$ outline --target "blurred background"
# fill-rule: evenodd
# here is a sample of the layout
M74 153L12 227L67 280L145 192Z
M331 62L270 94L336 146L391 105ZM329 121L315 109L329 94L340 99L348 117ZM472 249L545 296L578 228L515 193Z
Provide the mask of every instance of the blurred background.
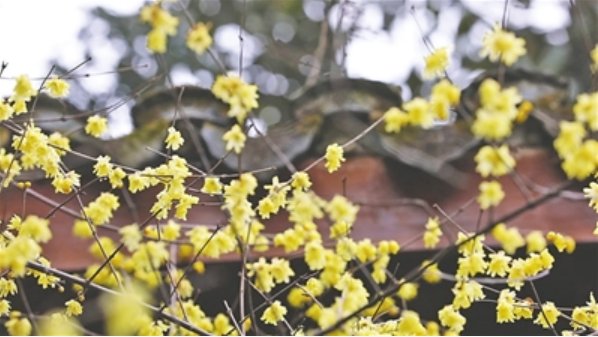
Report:
M150 28L139 20L139 10L148 1L138 0L91 0L21 1L0 0L0 40L3 44L0 59L9 64L0 83L0 94L7 95L13 86L11 77L24 73L42 79L53 64L61 75L90 56L90 60L74 74L83 75L73 81L69 100L80 109L98 109L121 101L149 83L155 89L185 84L208 88L221 69L207 53L198 57L184 45L184 37L191 21L211 22L215 53L228 70L238 72L241 68L244 79L258 85L263 95L287 96L317 79L327 77L344 77L365 78L402 86L404 99L428 93L430 84L422 81L423 59L429 52L423 39L428 39L434 47L448 47L452 52L452 62L448 72L455 83L464 87L481 71L494 65L480 59L479 52L483 34L502 21L506 7L507 27L526 39L528 54L515 66L575 78L577 88L588 88L591 79L588 71L589 53L595 42L590 39L597 34L598 5L595 1L539 0L518 1L490 0L370 1L366 0L331 1L317 0L182 0L165 2L165 8L182 20L177 36L169 39L169 49L161 61L146 50L144 38ZM129 132L132 128L129 114L131 101L110 114L110 136L115 137Z

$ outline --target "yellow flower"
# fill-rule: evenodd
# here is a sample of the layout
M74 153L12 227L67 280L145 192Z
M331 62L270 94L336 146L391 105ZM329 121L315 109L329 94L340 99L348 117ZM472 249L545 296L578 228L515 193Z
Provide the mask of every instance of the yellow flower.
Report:
M493 79L489 78L484 80L480 86L479 90L480 102L482 106L481 110L505 116L511 121L518 117L519 111L517 105L523 100L516 87L510 87L502 90L499 83Z
M37 242L41 242L44 243L48 241L52 238L52 233L49 227L49 220L33 215L28 215L25 219L21 224L19 230L19 236L23 236L31 238Z
M358 213L359 207L351 203L348 199L341 195L335 195L331 201L327 204L325 208L329 215L330 219L336 222L343 222L351 226L355 221L357 213Z
M494 227L491 233L496 240L501 243L502 247L507 254L513 255L517 249L524 246L525 242L523 236L521 235L516 227L507 228L504 223L500 223Z
M101 178L104 177L108 177L108 176L113 169L113 165L110 162L111 157L103 155L105 156L98 156L96 159L96 163L94 166L93 171L96 176Z
M376 258L376 247L372 244L370 239L363 239L357 243L356 256L359 261L363 263L365 263L369 261L374 261Z
M588 134L584 126L581 122L577 122L561 121L559 125L559 134L553 143L556 150L560 158L564 159L581 146L584 137Z
M80 187L80 175L73 171L66 172L68 173L58 175L53 178L52 184L55 188L56 193L68 194L72 191L73 187Z
M13 336L27 336L31 335L32 330L32 326L30 322L27 318L20 318L20 313L12 311L14 313L18 313L18 315L14 315L14 317L11 317L7 322L6 320L5 326L9 334Z
M589 199L589 206L592 207L598 212L598 183L594 182L591 182L589 186L583 189L584 194L585 198Z
M546 240L542 232L537 230L531 232L527 234L526 238L525 238L527 246L527 251L528 253L535 252L540 252L544 250L546 248L547 244Z
M494 140L501 140L510 135L512 131L511 121L507 115L494 113L484 110L477 110L475 121L472 126L472 131L476 137L491 141Z
M503 277L508 274L509 268L509 264L512 259L510 256L505 255L505 251L500 251L493 253L489 254L490 261L488 266L487 274L493 277L498 275L499 277Z
M553 243L559 252L567 251L568 253L572 253L575 249L576 243L574 239L570 236L565 236L559 233L551 231L547 233L546 237L549 242Z
M407 335L405 336L414 335L426 335L426 330L422 324L419 315L415 312L410 310L406 310L402 312L402 313L397 326L396 331L396 335Z
M507 289L503 289L500 293L497 301L496 312L496 319L497 323L514 322L516 318L515 313L515 293Z
M575 120L579 122L583 122L587 123L591 130L596 131L598 130L598 93L593 93L591 94L582 94L578 95L575 105L573 107L573 111L575 116Z
M398 296L402 299L406 301L408 301L412 300L417 297L418 293L418 284L413 282L408 282L401 285L397 293Z
M143 7L140 13L140 18L142 22L149 23L153 28L162 30L169 35L174 35L179 22L178 18L173 16L168 12L166 10L162 9L159 2Z
M276 300L265 310L260 319L267 324L276 325L278 322L283 320L285 315L286 315L287 311L286 307L283 306L280 301Z
M559 310L556 307L553 302L547 302L542 305L542 310L538 311L538 315L534 321L534 323L540 325L546 329L551 328L557 322L558 318L561 314Z
M598 153L598 141L590 139L582 143L580 147L574 149L572 153L566 155L564 160L561 165L568 178L573 179L581 180L585 179L595 171L598 163L596 160L596 153Z
M301 190L307 190L311 187L312 183L311 184L310 178L307 172L299 171L300 172L295 172L292 177L292 180L291 185L294 189Z
M434 122L434 116L430 109L429 103L425 100L423 98L417 97L408 102L403 105L404 110L406 111L408 115L409 121L412 125L419 126L423 128L428 128L432 126Z
M431 99L438 98L442 98L448 101L450 105L455 105L459 104L461 92L459 88L454 85L446 79L442 79L432 87Z
M330 174L331 173L336 171L341 167L341 163L345 161L343 148L336 143L328 145L326 150L325 159L326 161L325 166Z
M93 115L88 118L87 121L85 128L85 132L97 138L101 136L107 129L107 119L98 115Z
M422 278L428 283L433 284L439 283L442 279L442 276L437 263L432 264L428 265L430 261L424 260L422 263L422 267L427 266L425 270L424 270L422 274Z
M118 201L118 197L111 193L107 192L102 192L95 200L91 202L84 208L82 213L85 214L94 225L100 225L106 223L112 216L112 212L117 209L120 205Z
M305 253L304 258L310 270L319 270L325 267L326 261L326 251L319 242L309 242L305 247Z
M166 52L167 48L167 34L163 30L157 29L152 29L147 36L147 48L152 52L158 54L162 54Z
M10 96L10 101L15 102L28 102L33 96L37 95L37 91L32 85L27 75L21 75L16 78L16 83L13 89L13 93L11 97Z
M425 335L430 336L439 336L440 334L440 328L439 324L433 321L428 321L425 326L426 327L426 331Z
M216 78L211 90L214 95L218 98L231 106L231 108L228 113L229 117L235 117L240 124L245 120L247 113L258 106L258 100L257 86L248 84L239 77L234 75L221 76Z
M448 100L443 97L439 96L432 96L429 103L431 114L432 112L433 117L441 121L445 121L449 119L450 115L450 105Z
M112 188L114 189L123 187L124 186L123 179L127 176L123 169L119 167L116 168L109 172L108 178Z
M534 107L533 103L529 101L525 100L519 105L519 106L517 110L517 115L515 119L516 122L521 124L527 120L531 112L533 111Z
M61 156L62 156L67 153L65 152L71 150L70 146L70 142L69 138L63 135L59 132L53 132L48 138L48 143L54 147L60 148L59 149L55 149L57 153Z
M499 147L486 145L479 149L479 150L475 157L475 160L477 164L476 171L483 177L487 177L491 175L495 177L499 177L512 171L515 165L515 161L510 153L507 145L503 145Z
M336 243L335 251L337 255L343 259L343 260L348 261L352 260L355 256L357 245L354 240L346 236L343 236L338 239Z
M9 313L11 308L11 304L8 300L4 299L2 300L0 300L0 317L4 316L8 316Z
M160 3L154 3L154 4L143 7L140 14L141 21L149 23L152 27L152 29L148 35L147 40L147 45L149 50L156 53L163 53L166 51L167 37L168 35L172 36L175 35L179 23L179 19L173 16L165 10L161 8Z
M22 99L19 99L15 101L12 107L14 111L15 115L18 115L27 112L28 110L27 102L26 101Z
M180 132L178 131L173 127L169 127L167 136L165 140L166 148L171 149L176 151L177 150L183 145L184 141L184 140Z
M73 225L73 229L72 232L75 237L78 237L84 239L91 238L93 235L92 231L90 227L91 226L87 221L83 220L75 220Z
M14 113L14 109L11 105L7 103L2 100L0 100L0 121L9 120L7 119L11 118Z
M449 64L449 59L448 50L445 46L444 48L439 48L435 50L429 55L425 59L424 78L428 79L442 76L446 70Z
M441 324L446 327L457 333L462 331L467 320L456 310L450 305L446 305L438 312L438 316Z
M68 82L63 79L53 76L52 78L48 79L44 85L44 88L47 89L50 96L56 98L62 98L68 96L70 86Z
M276 283L289 283L291 277L295 275L294 271L291 269L289 261L285 259L281 258L273 258L270 264L271 265L270 270L273 278Z
M275 214L278 210L278 209L272 200L273 199L268 196L265 197L259 201L258 206L258 211L262 219L269 219L271 214Z
M394 255L398 253L400 249L400 245L394 240L383 240L379 242L378 247L378 253L386 255L390 254Z
M150 178L141 174L140 172L136 172L132 174L130 174L127 176L129 183L129 190L133 193L146 189L150 184Z
M180 235L180 225L175 222L176 221L170 220L169 220L166 225L161 228L162 236L163 239L171 241L174 241L178 239Z
M397 133L401 130L404 126L409 124L409 116L403 111L397 107L393 107L386 111L384 115L385 127L385 132L392 133L392 132Z
M456 243L458 246L458 252L463 255L467 256L474 253L484 253L483 244L485 237L484 235L479 235L473 239L469 239L475 234L471 233L467 234L462 232L458 232Z
M487 181L481 183L479 187L480 193L477 199L478 203L480 204L480 208L484 210L490 208L488 207L497 206L501 202L505 195L499 182L495 181L485 182Z
M439 241L442 235L442 231L440 227L439 219L436 217L432 218L429 218L425 226L426 230L423 235L424 247L427 248L435 248Z
M226 314L222 313L218 313L214 319L213 323L214 327L213 331L214 335L217 335L222 336L227 335L229 331L234 330L234 327L230 324L230 320L228 316Z
M238 124L234 124L232 128L223 135L223 140L227 143L225 148L227 152L233 150L236 154L240 154L245 144L246 139L245 135Z
M218 177L206 177L204 181L204 184L200 192L211 195L220 194L222 193L222 189L223 187Z
M138 248L143 236L137 224L132 224L130 225L124 226L119 229L119 233L121 236L121 241L130 252L135 252Z
M0 279L0 298L6 298L7 296L16 294L18 290L17 286L14 280L10 279L7 279L3 277L1 278Z
M459 277L467 277L482 273L487 269L488 263L484 259L485 256L483 252L477 252L464 257L458 259L458 267L456 275Z
M452 290L454 296L453 303L453 308L457 310L462 309L460 308L466 309L470 307L473 302L481 300L485 298L482 287L478 282L474 281L460 281L455 284Z
M194 51L196 53L201 55L207 49L211 46L212 42L212 38L209 33L210 25L211 24L197 23L188 32L186 41L187 47Z
M305 292L300 288L296 288L296 287L291 289L291 290L287 296L287 300L290 305L295 308L299 308L303 307L307 304L311 303L311 299L309 295L305 294Z
M65 312L67 316L78 316L82 314L83 310L81 303L76 300L71 299L65 303L66 308L66 312Z
M486 33L483 39L483 48L481 52L481 56L484 57L488 56L490 60L494 62L499 60L506 65L510 66L517 61L518 58L526 54L525 44L525 40L517 37L511 32L503 30L500 26L496 25L493 30L493 31Z

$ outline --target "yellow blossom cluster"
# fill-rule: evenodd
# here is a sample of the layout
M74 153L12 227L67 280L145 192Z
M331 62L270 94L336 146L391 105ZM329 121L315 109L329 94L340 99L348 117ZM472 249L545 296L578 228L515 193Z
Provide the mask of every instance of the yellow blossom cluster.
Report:
M432 127L436 121L444 121L448 120L450 113L450 107L458 105L460 98L460 89L446 79L443 79L433 86L431 95L428 101L420 97L417 97L409 101L404 103L402 109L395 107L389 109L384 115L385 127L385 131L391 133L398 133L403 128L408 125L420 127L426 129Z
M10 96L8 101L13 105L9 105L5 103L0 108L0 120L5 120L10 118L13 114L18 115L24 113L28 111L27 103L34 97L37 95L37 90L33 86L27 75L21 75L16 78L16 82L11 96Z
M491 232L492 236L501 244L504 251L509 255L513 255L517 249L525 245L525 240L516 227L507 227L504 223L500 223L495 226Z
M80 183L79 180L80 175L73 171L65 172L60 165L62 156L70 149L69 139L57 132L49 136L42 132L40 128L31 123L26 126L21 135L13 135L12 147L21 156L18 158L4 149L0 149L0 172L7 174L3 181L3 185L6 186L23 170L29 170L38 168L44 171L46 177L53 179L52 184L55 188L57 193L70 193L74 187L78 187Z
M120 207L120 204L117 196L109 192L102 192L97 198L84 207L82 211L82 215L83 219L88 219L94 225L102 225L107 223L112 217L114 211Z
M561 121L559 125L559 133L557 137L554 141L554 147L562 161L561 167L570 179L574 179L581 180L585 179L595 172L598 167L598 160L595 155L598 150L598 141L591 138L585 139L588 134L588 129L593 132L598 130L598 93L580 94L577 99L573 109L575 121Z
M498 296L496 308L496 321L499 323L511 323L521 319L531 319L533 316L533 308L530 302L518 300L515 292L508 289L503 289Z
M252 110L258 107L258 90L257 86L246 83L243 79L233 74L221 75L216 78L211 90L214 96L231 106L228 112L229 117L237 118L238 123L242 123L246 118L248 113Z
M255 278L254 282L256 287L263 292L268 293L273 289L275 285L283 283L289 283L291 277L295 275L294 271L291 268L288 260L280 258L274 258L268 263L264 258L260 258L256 263L247 264L248 276Z
M147 46L150 51L159 54L165 53L167 48L167 36L173 36L176 34L179 23L179 19L162 8L161 2L153 2L155 3L143 7L140 14L141 21L149 24L152 28L147 37Z
M577 307L574 308L571 314L572 319L570 323L572 328L576 330L583 330L587 327L594 329L598 329L598 315L595 314L598 312L598 305L594 297L593 293L590 293L590 298L586 305Z
M500 84L493 79L486 79L481 84L478 91L480 100L480 106L476 112L474 122L472 125L472 132L478 137L490 141L499 141L504 139L512 133L513 122L516 120L519 113L518 106L522 101L522 98L515 87L511 87L506 89L502 89Z
M229 75L221 75L216 78L211 90L215 97L230 105L228 116L236 119L238 124L234 124L223 136L223 140L226 144L225 151L233 151L238 154L241 153L246 141L246 136L243 130L243 123L250 111L258 107L258 89L256 85L249 84L239 77L231 74Z
M100 156L96 159L96 163L93 169L94 174L99 178L107 178L113 189L120 188L124 186L124 179L127 176L125 171L120 167L116 167L110 162L111 158L105 154L104 156Z
M442 231L440 225L439 219L436 217L432 218L429 218L425 225L426 230L423 236L424 248L432 248L436 247L442 235Z
M199 198L186 192L185 179L192 176L185 159L176 155L171 157L167 163L162 164L154 168L147 168L140 172L128 175L129 185L129 190L134 193L144 190L152 186L162 185L162 189L156 196L157 200L153 205L150 212L155 215L157 219L166 219L173 206L175 209L174 216L179 219L185 220L189 209L199 202ZM102 157L102 167L98 167L100 160L94 168L96 175L101 176L108 174L113 171L110 165L105 165L106 159Z

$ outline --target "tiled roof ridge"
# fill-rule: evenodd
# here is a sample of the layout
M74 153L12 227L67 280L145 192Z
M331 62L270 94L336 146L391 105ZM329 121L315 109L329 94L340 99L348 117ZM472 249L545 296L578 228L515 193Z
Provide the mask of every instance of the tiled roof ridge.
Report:
M270 141L264 141L263 136L248 137L241 159L243 170L258 170L265 167L282 168L285 163L271 148L274 143L290 161L314 151L320 153L327 144L336 141L341 142L354 136L391 107L400 107L402 103L400 88L380 82L362 79L338 79L322 81L287 100L282 112L284 120L269 127L266 133ZM196 141L185 142L191 144L199 140L213 162L223 158L223 163L232 171L238 168L238 156L226 151L221 137L234 122L226 116L227 106L216 98L209 90L191 86L181 86L153 93L137 101L131 110L135 128L131 134L116 139L98 140L76 135L72 138L77 144L75 150L85 152L92 156L107 154L116 162L135 168L141 168L160 155L146 148L161 150L167 129L173 122L173 118L192 120ZM450 161L457 159L470 149L478 144L478 140L472 135L466 122L458 118L454 123L437 126L427 130L407 129L398 134L388 134L380 127L356 144L352 151L372 153L397 160L443 178L440 172L446 169L453 182L459 174L450 167ZM538 86L547 86L566 93L568 83L558 77L516 69L502 74L488 72L479 76L464 90L458 110L471 113L475 110L477 88L484 78L502 76L506 85L517 85L528 82ZM45 99L39 101L36 116L49 115L44 109L53 110L54 117L63 114L84 114L66 103ZM531 115L541 122L549 133L553 136L554 117L538 108ZM54 118L54 123L40 123L41 127L63 131L74 128L72 119ZM179 152L187 158L197 157L197 152L189 144ZM523 97L536 105L541 97L528 97L523 93ZM178 128L190 138L188 125L183 125ZM67 127L59 123L70 123ZM435 139L432 144L427 139Z

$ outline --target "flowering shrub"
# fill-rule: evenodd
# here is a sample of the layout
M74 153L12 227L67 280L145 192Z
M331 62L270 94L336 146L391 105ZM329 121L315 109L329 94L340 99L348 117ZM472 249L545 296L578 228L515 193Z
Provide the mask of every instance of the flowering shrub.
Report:
M525 285L547 276L562 254L574 252L577 242L565 232L522 231L509 223L512 218L551 199L577 182L589 182L583 193L592 208L598 212L598 182L590 182L597 169L598 142L592 136L598 128L598 92L578 95L568 119L560 122L553 146L569 183L544 192L507 216L492 218L495 208L509 197L498 178L518 179L516 149L509 141L534 111L534 104L501 76L484 78L474 89L478 107L468 115L461 105L462 88L452 82L449 73L450 47L439 47L424 56L424 76L431 84L430 94L388 108L352 139L328 144L320 157L303 169L297 169L278 144L268 140L268 135L259 135L291 173L262 178L259 170L240 169L233 174L195 166L178 152L195 141L181 123L154 121L159 136L161 161L145 168L131 167L105 153L93 156L74 149L71 141L103 139L109 125L106 112L76 115L82 122L74 137L65 132L46 133L35 105L43 94L62 101L69 96L70 74L51 74L35 82L27 75L17 76L12 92L0 102L0 126L13 136L0 151L0 196L5 197L9 188L22 188L24 196L35 193L36 183L26 173L42 172L41 181L48 182L56 196L65 195L79 203L71 229L76 237L93 241L88 251L98 260L80 275L56 268L44 255L43 245L54 237L51 215L11 214L3 221L0 242L0 314L10 335L90 333L78 317L97 304L102 308L106 334L175 335L202 334L233 335L254 334L275 331L286 334L430 335L459 334L468 328L465 312L480 302L492 302L497 314L487 319L504 325L523 320L552 331L560 321L570 322L569 334L594 333L598 328L598 305L590 292L587 303L567 309L522 290ZM394 261L401 252L401 237L376 242L368 238L356 239L352 236L361 205L340 192L328 200L316 194L310 171L322 163L329 174L339 170L352 159L347 153L353 144L376 131L392 138L408 130L429 130L454 123L465 120L474 140L481 143L473 158L476 173L481 177L477 195L470 195L481 214L490 214L488 223L471 233L441 210L422 223L419 238L426 249L436 249L430 258L399 278ZM261 104L258 86L246 82L241 74L223 73L216 77L211 89L214 101L226 107L226 126L214 141L230 156L243 156L256 128L254 111ZM140 9L140 24L147 24L146 47L158 58L171 51L168 44L174 39L184 39L186 47L199 55L212 52L211 23L193 22L185 37L178 32L180 21L194 19L173 16L168 2L156 1ZM239 298L235 306L225 301L220 312L209 316L195 299L202 295L194 277L211 271L204 261L220 259L233 253L241 261ZM502 74L526 54L526 41L500 24L485 33L480 56L494 62ZM453 298L432 316L424 315L408 304L421 295L421 285L451 282ZM62 307L45 313L29 304L21 282L32 277L42 289L73 294ZM118 228L110 224L131 196L146 192L152 194L152 205L144 220ZM220 226L185 226L191 210L204 202L214 202L227 216ZM265 220L286 214L287 229L270 235L265 230ZM92 184L105 182L106 189L85 204L81 198ZM77 157L93 167L87 173L68 166L67 156ZM439 264L451 250L457 253L455 270L441 270ZM592 71L598 68L598 47L591 51ZM99 305L88 298L89 289L100 291ZM319 230L317 223L329 222L328 236ZM157 299L158 291L166 291L166 299ZM105 229L112 229L112 236L99 234ZM440 246L442 239L452 241L449 246ZM277 254L263 254L277 248ZM446 233L457 232L455 239ZM65 203L55 207L66 209Z

